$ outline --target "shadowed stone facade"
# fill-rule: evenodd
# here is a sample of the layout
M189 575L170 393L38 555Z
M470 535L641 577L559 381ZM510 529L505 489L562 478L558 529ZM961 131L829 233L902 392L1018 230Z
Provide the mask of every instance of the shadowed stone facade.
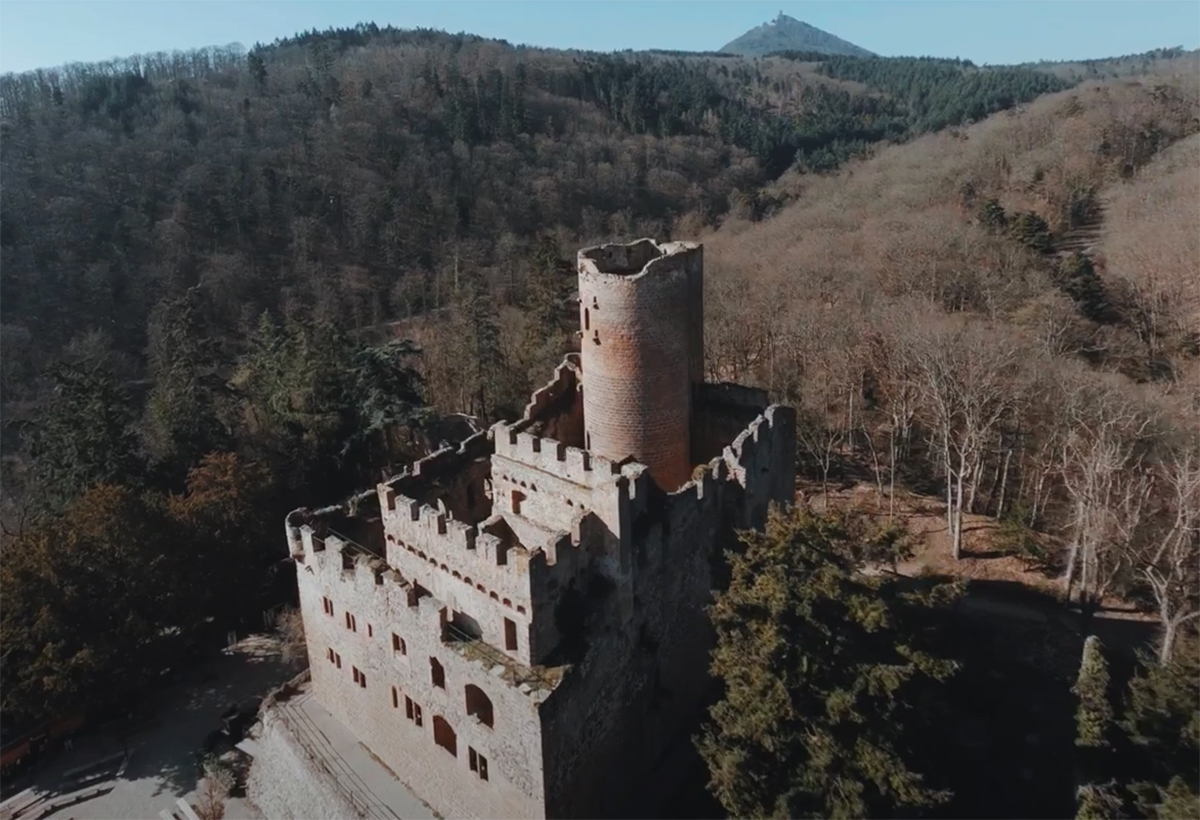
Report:
M579 252L581 353L568 356L515 423L500 423L428 458L340 506L292 512L285 522L290 553L295 560L315 697L434 810L445 817L522 818L645 815L658 809L649 798L670 793L658 777L671 753L694 730L711 693L706 669L713 636L704 610L711 599L713 560L737 528L761 527L770 502L789 500L793 492L794 411L747 387L703 384L702 248L696 244L642 241Z

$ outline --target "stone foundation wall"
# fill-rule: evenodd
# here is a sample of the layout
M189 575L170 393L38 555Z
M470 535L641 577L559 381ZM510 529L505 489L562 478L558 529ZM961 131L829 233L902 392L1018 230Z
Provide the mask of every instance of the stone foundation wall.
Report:
M258 749L248 774L246 786L248 798L268 820L314 820L327 818L341 820L365 816L341 793L331 778L314 763L288 729L282 718L269 709L262 714L261 733L257 739Z

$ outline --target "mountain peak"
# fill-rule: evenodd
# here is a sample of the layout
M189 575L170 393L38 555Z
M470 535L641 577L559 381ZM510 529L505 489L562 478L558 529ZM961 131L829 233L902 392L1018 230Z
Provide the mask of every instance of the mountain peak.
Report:
M757 26L724 46L720 51L748 56L759 56L778 51L803 51L827 54L866 57L875 56L873 53L822 30L787 15L782 10L773 21Z

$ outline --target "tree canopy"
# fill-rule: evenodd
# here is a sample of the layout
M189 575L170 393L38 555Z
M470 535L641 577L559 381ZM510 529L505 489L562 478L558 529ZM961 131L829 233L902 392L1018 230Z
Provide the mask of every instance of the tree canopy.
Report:
M711 721L698 745L711 773L711 789L733 817L866 817L931 807L949 799L921 750L940 687L957 670L957 663L938 652L934 614L956 600L958 587L946 583L908 590L902 584L859 574L852 558L855 539L844 519L775 510L764 533L746 532L728 556L732 577L711 608L718 639L711 671L724 683L724 697L711 709Z

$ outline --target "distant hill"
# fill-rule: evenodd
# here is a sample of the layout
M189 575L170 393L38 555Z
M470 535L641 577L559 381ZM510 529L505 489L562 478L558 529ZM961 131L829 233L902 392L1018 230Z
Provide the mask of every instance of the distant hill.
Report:
M724 46L720 51L749 57L761 56L780 51L797 51L836 55L871 57L876 55L869 51L801 21L781 13L775 20L752 29Z

